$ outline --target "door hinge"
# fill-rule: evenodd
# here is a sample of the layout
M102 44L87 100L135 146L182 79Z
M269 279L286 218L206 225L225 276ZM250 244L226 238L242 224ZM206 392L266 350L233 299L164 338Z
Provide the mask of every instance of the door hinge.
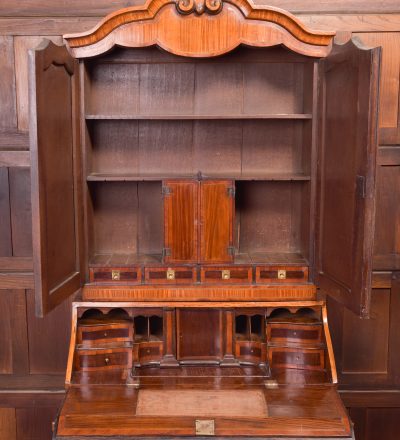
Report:
M365 176L356 175L356 190L357 196L361 198L365 198L366 196L366 180Z
M162 255L163 257L170 256L171 256L171 248L163 248L162 251Z
M235 187L232 186L227 188L227 193L228 197L235 197Z
M229 246L228 245L227 250L228 255L233 256L235 255L235 247L233 246Z
M162 187L162 195L167 196L167 195L171 195L172 193L173 192L171 187L164 185Z

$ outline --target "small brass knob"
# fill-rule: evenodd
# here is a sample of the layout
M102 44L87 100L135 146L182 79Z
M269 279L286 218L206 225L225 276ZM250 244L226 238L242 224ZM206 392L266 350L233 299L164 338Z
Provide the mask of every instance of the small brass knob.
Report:
M107 356L104 360L105 364L108 365L110 361L110 360Z
M112 270L112 280L120 280L120 271L118 270Z

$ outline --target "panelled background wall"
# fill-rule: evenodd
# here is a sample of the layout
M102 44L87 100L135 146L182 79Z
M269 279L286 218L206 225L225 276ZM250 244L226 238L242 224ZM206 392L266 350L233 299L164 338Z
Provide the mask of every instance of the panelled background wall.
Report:
M127 0L24 0L0 0L0 440L45 440L51 438L51 424L63 395L63 384L69 338L70 303L65 303L44 319L35 318L33 293L28 128L28 82L27 49L36 46L44 36L60 43L62 33L87 30L108 12L139 3ZM383 58L381 90L380 137L378 177L378 201L376 222L375 269L371 319L364 322L334 302L329 300L330 317L342 396L355 424L357 440L398 440L400 430L400 128L399 97L400 67L400 0L270 0L268 4L286 9L296 14L310 27L339 30L338 39L344 41L353 33L368 45L383 45Z

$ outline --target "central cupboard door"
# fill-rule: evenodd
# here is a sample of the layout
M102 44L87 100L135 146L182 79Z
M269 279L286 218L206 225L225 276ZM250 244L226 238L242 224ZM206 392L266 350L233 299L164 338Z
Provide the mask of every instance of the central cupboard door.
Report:
M179 361L218 361L222 359L222 312L218 310L208 309L177 309L177 357Z
M233 261L233 234L234 212L234 200L235 192L233 180L204 180L200 181L188 179L163 181L164 209L164 263L191 263L195 262L212 263L228 263Z

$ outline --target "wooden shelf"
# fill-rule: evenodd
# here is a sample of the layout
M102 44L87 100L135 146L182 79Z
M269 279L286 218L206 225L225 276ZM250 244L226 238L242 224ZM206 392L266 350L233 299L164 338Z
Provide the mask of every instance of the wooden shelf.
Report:
M306 113L298 113L294 114L288 113L282 114L252 114L248 115L244 114L214 115L154 115L150 114L146 115L127 115L119 114L121 115L113 114L108 115L100 114L86 114L86 120L233 120L254 120L258 119L262 120L269 119L288 119L290 120L297 119L301 120L306 119L312 119L312 114Z
M89 264L90 267L126 267L138 265L158 265L162 264L162 255L158 254L146 255L147 254L125 253L110 253L106 254L97 254L92 257ZM234 264L239 265L254 265L261 264L303 266L308 265L308 261L299 253L278 253L257 252L253 253L244 253L236 254Z
M87 176L87 181L92 182L116 182L155 181L159 181L171 179L194 179L198 178L198 174L169 174L165 175L155 174L136 174L92 173ZM279 173L255 173L237 174L233 173L219 174L202 174L201 179L233 179L241 181L308 181L312 179L309 175L298 173L299 174Z

